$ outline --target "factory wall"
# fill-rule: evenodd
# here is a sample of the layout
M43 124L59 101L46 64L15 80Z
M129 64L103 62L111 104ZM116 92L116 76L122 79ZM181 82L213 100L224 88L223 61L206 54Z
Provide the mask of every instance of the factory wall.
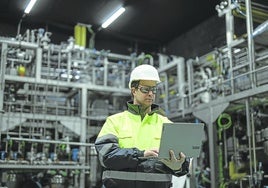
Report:
M218 47L226 44L226 35L225 18L223 17L214 16L209 19L198 25L194 28L178 37L173 40L166 45L166 53L174 55L182 56L186 58L191 58L195 57L200 56ZM240 19L236 18L235 21L235 31L238 36L245 32L245 20Z

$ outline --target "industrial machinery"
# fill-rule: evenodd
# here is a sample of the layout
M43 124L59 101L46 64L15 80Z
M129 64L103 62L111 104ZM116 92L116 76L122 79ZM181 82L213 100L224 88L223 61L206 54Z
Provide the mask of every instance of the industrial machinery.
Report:
M219 17L225 17L226 23L226 45L218 48L202 56L186 60L182 57L168 57L164 54L159 55L159 69L163 82L160 88L161 93L158 98L158 101L165 110L169 118L174 121L203 121L206 125L207 139L203 146L203 151L201 157L193 160L193 165L191 181L192 187L209 187L213 188L220 187L238 187L242 188L249 187L255 187L262 188L268 186L268 173L267 130L267 125L268 111L267 107L268 101L268 59L267 36L268 24L265 18L260 19L261 12L262 10L263 16L267 15L267 7L259 4L253 3L249 1L223 1L220 5L216 7ZM235 35L235 20L234 16L239 14L245 18L246 33L239 37ZM258 17L259 24L254 27L252 22ZM266 12L262 9L266 8Z
M35 30L27 30L24 35L19 35L15 38L0 37L0 52L1 56L0 75L0 163L0 186L14 188L23 186L28 187L96 187L100 176L100 171L95 150L92 146L96 136L107 116L125 108L124 102L131 96L127 87L130 70L135 66L139 59L135 54L128 56L90 49L76 45L73 37L59 45L51 44L50 39L51 34L43 29Z
M16 188L22 185L28 187L96 187L101 175L93 142L105 119L109 115L124 109L124 103L130 96L127 86L130 70L145 58L149 58L149 63L153 64L152 57L144 54L139 55L133 54L128 56L85 48L84 41L80 47L72 36L68 41L58 45L52 44L50 40L51 33L47 32L43 29L29 30L15 38L0 37L1 62L0 67L0 181L2 187ZM159 94L156 101L165 111L168 117L174 122L179 121L204 122L207 139L204 143L200 158L194 159L190 179L191 187L205 188L228 187L257 187L262 188L268 186L268 129L266 124L268 117L268 61L267 22L265 6L247 1L235 1L227 0L216 7L219 17L225 17L226 23L226 45L214 49L203 56L190 59L174 56L169 57L164 54L159 54L158 67L162 82L159 86ZM234 25L234 16L245 18L246 32L240 36L235 36ZM253 22L258 23L258 27L253 27Z

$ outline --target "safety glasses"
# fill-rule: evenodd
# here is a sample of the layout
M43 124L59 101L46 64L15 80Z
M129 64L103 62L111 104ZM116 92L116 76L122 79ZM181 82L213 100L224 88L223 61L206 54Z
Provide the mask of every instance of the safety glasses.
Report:
M156 94L157 92L157 87L155 86L151 87L145 86L139 86L138 88L142 93L146 94L150 92L151 90L153 94Z

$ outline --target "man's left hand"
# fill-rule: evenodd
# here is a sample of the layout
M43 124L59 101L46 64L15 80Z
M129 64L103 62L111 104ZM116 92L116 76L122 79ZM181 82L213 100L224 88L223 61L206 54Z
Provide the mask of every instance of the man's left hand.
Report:
M174 171L179 171L181 169L182 165L185 161L186 157L181 151L178 158L176 158L176 157L173 150L170 150L170 159L160 159L160 161L166 165L168 167Z

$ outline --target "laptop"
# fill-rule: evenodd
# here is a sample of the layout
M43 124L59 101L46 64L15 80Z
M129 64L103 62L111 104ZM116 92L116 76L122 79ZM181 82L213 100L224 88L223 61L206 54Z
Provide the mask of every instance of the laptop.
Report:
M163 125L162 134L161 138L159 151L158 158L170 158L169 151L171 148L174 152L176 157L178 157L180 152L182 152L188 157L198 158L200 154L202 146L202 141L204 141L205 137L204 128L204 124L202 123L164 123Z

